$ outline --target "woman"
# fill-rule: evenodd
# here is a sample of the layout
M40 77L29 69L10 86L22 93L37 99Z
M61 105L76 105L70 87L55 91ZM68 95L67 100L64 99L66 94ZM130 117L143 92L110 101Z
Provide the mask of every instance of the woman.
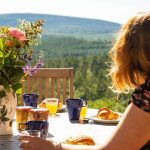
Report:
M146 150L150 150L150 145L147 143L150 139L150 78L150 13L140 13L130 19L125 25L123 25L116 42L110 52L112 60L112 64L110 72L112 79L113 86L119 93L128 90L135 89L131 97L130 102L122 118L113 134L104 145L97 147L88 147L84 146L76 148L73 146L67 146L50 141L46 141L42 139L34 137L20 137L21 142L22 140L21 147L25 150L39 150L41 145L44 150L60 150L71 149L69 150L76 149L83 149L90 150L88 149L107 150L140 150L138 149ZM22 141L26 139L26 143Z

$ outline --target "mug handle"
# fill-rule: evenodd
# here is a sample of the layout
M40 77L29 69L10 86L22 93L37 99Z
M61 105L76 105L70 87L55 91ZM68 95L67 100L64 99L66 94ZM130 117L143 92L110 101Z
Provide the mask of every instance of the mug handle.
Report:
M22 131L28 130L27 129L27 123L19 123L19 130ZM21 129L21 125L24 125L25 127L25 129Z

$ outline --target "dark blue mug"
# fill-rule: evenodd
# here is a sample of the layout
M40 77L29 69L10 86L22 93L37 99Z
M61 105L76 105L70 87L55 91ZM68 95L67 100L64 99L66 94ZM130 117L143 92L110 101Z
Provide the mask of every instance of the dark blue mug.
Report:
M20 123L19 125L19 129L20 131L31 130L39 130L41 134L42 139L43 138L46 138L48 134L49 124L47 121L29 121L25 123Z
M80 112L83 104L82 99L78 98L69 98L71 99L67 99L66 102L66 106L68 111L69 119L72 123L73 122L79 121L80 116Z
M26 106L30 106L36 108L37 108L38 100L39 95L35 93L30 93L32 94L23 94L24 105Z

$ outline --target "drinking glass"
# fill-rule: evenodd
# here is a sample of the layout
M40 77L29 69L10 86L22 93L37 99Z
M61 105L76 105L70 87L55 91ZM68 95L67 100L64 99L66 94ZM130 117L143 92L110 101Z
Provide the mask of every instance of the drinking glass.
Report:
M17 106L16 109L16 121L18 131L19 129L19 123L23 122L27 122L28 120L30 110L34 107L26 106Z
M87 102L84 100L82 100L82 107L80 113L80 118L81 120L85 118L86 117L87 109Z
M45 108L33 108L35 109L31 109L30 112L29 117L29 121L47 121L48 120L49 110Z
M56 116L56 114L58 106L58 100L60 99L56 98L50 98L46 99L46 107L49 111L50 116L53 116L51 117Z
M41 137L41 133L40 130L23 130L25 131L21 131L21 136L28 136Z

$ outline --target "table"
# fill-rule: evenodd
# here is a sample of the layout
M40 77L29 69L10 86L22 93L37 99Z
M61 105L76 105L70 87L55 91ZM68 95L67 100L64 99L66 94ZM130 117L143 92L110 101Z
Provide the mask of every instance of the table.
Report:
M69 122L68 116L67 112L63 112L61 113L57 113L59 114L55 117L49 117L48 122L49 120L49 129L48 138L51 138L59 142L61 142L65 140L67 138L71 136L76 136L74 135L82 134L87 135L93 138L97 144L100 144L105 143L105 142L109 137L112 133L116 127L116 124L106 124L96 123L92 124L86 123L73 123ZM18 138L19 134L17 130L16 129L16 124L14 120L13 125L13 135L1 136L0 137L0 150L19 150L19 144L20 144L17 138ZM95 115L97 113L97 109L88 109L87 112L87 117Z

